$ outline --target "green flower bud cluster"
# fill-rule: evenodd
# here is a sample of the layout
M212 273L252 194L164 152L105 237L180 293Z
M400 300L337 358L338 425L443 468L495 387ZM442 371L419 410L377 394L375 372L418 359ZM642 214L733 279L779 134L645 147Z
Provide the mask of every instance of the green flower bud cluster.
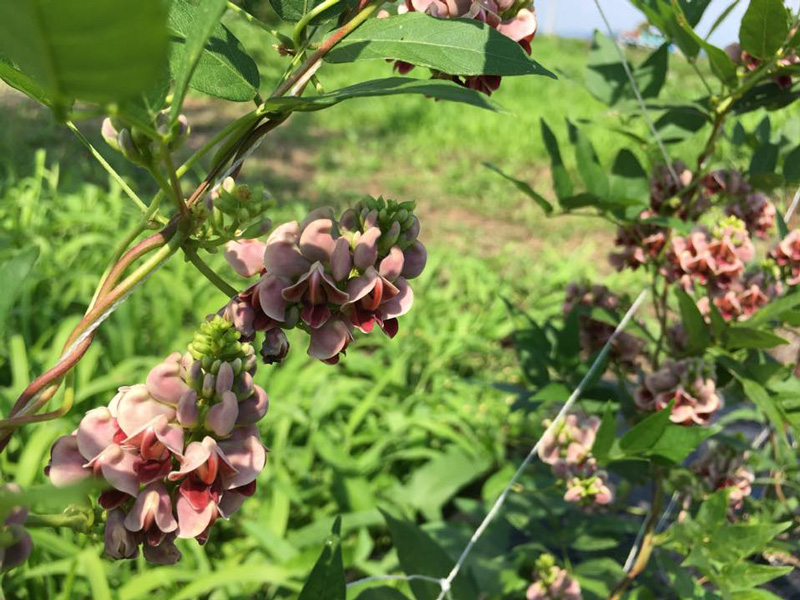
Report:
M262 186L251 187L245 184L237 184L232 177L227 177L206 199L203 207L206 217L206 226L197 234L200 239L221 238L225 240L260 237L271 229L271 221L262 217L273 204L271 197Z
M746 225L743 220L735 216L731 215L718 221L714 228L712 233L715 238L720 239L732 231L746 233L747 231Z
M398 246L403 251L416 242L419 231L419 222L414 213L416 205L415 201L398 202L391 200L386 200L382 197L375 198L367 197L356 204L353 209L357 229L363 232L372 227L377 227L382 231L378 243L379 256L385 256L393 246Z
M546 553L539 556L535 563L534 572L537 579L547 586L551 586L554 582L557 575L556 564L555 558L550 554Z
M194 359L201 361L204 369L211 369L215 362L225 361L230 362L238 358L243 358L247 353L245 347L250 345L239 342L241 335L235 328L231 322L218 315L203 323L187 348Z

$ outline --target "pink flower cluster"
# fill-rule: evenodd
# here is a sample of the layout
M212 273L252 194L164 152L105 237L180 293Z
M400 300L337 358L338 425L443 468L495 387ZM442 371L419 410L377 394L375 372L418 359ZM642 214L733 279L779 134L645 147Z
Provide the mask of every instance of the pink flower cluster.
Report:
M224 255L239 274L246 277L261 276L257 283L233 299L223 311L246 339L252 339L256 331L267 332L262 354L266 362L281 360L289 349L282 329L300 327L310 334L309 355L329 363L336 363L353 338L354 329L368 334L376 325L392 338L398 331L398 318L409 311L413 302L413 292L408 280L419 276L425 267L427 255L425 248L417 238L420 228L419 221L413 213L414 203L398 203L369 198L346 212L336 221L332 209L320 209L312 212L301 225L294 221L279 225L264 243L256 240L229 242Z
M754 191L739 170L717 170L707 175L703 180L706 195L720 194L726 200L725 213L730 216L736 217L742 221L750 235L767 239L775 225L776 217L776 207L765 194Z
M526 593L526 600L582 600L583 597L579 583L564 569L556 566L553 556L546 553L537 560L535 569L536 581L530 585Z
M642 411L661 411L674 401L670 417L671 422L684 425L707 425L712 414L722 408L722 400L716 392L716 383L710 366L700 359L690 358L677 361L669 360L658 370L645 376L643 384L635 391L635 403Z
M559 479L565 481L567 488L564 499L569 502L579 502L587 505L592 504L602 505L610 503L613 499L613 489L605 472L598 470L597 462L590 453L601 421L595 416L583 417L576 414L569 414L564 418L563 422L552 431L546 433L542 438L538 448L539 457L544 463L549 464L554 475ZM547 428L551 423L545 420L544 424Z
M770 297L780 290L763 271L745 273L746 264L755 258L755 250L743 222L735 217L729 217L718 226L713 235L705 230L699 229L686 236L674 238L666 255L666 265L664 273L669 281L678 281L688 291L704 286L707 293L698 303L698 307L704 315L708 315L712 303L726 320L746 320L769 301Z
M404 0L397 9L398 14L413 12L425 13L437 18L448 19L471 19L485 23L510 39L520 44L527 54L531 55L531 43L537 30L538 24L534 8L520 8L516 15L506 15L514 6L514 0ZM500 87L502 76L492 75L464 76L434 72L434 77L451 80L465 87L490 95ZM401 61L395 61L395 69L401 74L406 74L414 68L413 64ZM377 18L385 18L390 16L389 11L381 10Z
M734 43L727 46L725 50L733 62L743 67L748 72L754 71L761 65L761 61L743 50L739 43ZM795 65L800 64L800 58L795 51L791 52L777 60L776 64L779 69ZM786 73L778 73L772 78L780 88L785 90L791 88L793 83L791 75ZM793 28L790 37L796 33L796 28Z
M744 465L746 456L737 452L730 447L717 445L711 448L693 464L692 468L711 492L723 489L729 490L729 504L732 511L740 510L743 506L745 498L751 495L751 486L755 478L753 471Z
M603 309L615 315L620 309L620 299L605 286L601 285L591 285L587 283L571 283L567 288L563 311L566 316L576 309L584 309L587 313L595 308ZM616 328L611 324L592 318L590 314L580 314L580 340L582 349L588 354L592 354L600 350L611 337ZM610 358L621 366L629 367L633 366L643 350L643 344L641 340L631 334L623 332L616 337L611 346Z
M745 265L755 257L755 249L743 224L738 219L730 218L712 234L699 228L686 236L674 238L666 256L667 265L665 275L672 281L679 280L685 289L690 289L696 284L707 286L712 292L729 290L733 283L744 275Z
M638 216L640 221L666 216L677 217L685 220L698 214L705 208L706 203L704 198L691 203L690 198L684 191L692 182L693 174L682 161L674 161L671 169L664 165L657 165L650 178L650 190L649 207ZM667 229L660 225L641 222L619 227L615 241L618 251L610 254L609 261L618 271L627 268L635 270L656 260L661 254L667 241ZM690 216L689 211L690 205L692 210Z
M800 230L793 230L784 238L780 241L774 249L770 252L770 256L784 273L786 283L791 286L797 285L800 281Z
M29 557L33 546L31 537L24 527L28 514L27 508L20 506L16 506L1 515L0 533L4 539L0 547L0 574L23 564ZM17 494L22 491L18 485L12 483L0 486L0 496L4 493Z
M88 411L75 432L54 442L47 473L55 486L66 486L94 476L108 485L97 501L108 512L105 527L105 552L112 560L137 556L141 545L147 561L171 565L181 557L174 538L194 538L205 544L215 519L230 517L255 490L256 478L265 465L266 455L256 423L265 416L269 405L267 394L252 381L258 361L251 345L238 343L239 334L227 320L217 317L204 324L185 354L174 353L150 371L145 383L122 388L108 405Z

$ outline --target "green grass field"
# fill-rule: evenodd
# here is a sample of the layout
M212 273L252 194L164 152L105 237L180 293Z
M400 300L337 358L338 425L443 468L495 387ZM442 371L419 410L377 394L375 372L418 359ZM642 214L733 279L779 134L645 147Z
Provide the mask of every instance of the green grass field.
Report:
M508 338L515 326L505 302L527 309L536 320L559 315L565 284L581 277L600 277L635 295L635 280L612 273L605 260L614 233L608 224L584 216L547 220L538 208L482 164L491 162L550 196L548 163L539 132L539 121L588 120L594 143L605 160L631 141L611 130L617 118L581 86L589 46L587 41L540 37L534 43L534 57L560 74L560 79L507 79L493 99L506 110L500 114L417 97L354 101L317 114L298 115L266 141L244 170L243 181L263 181L277 202L274 220L300 217L310 205L344 205L367 194L417 201L431 262L415 288L416 304L391 343L377 334L359 340L339 367L314 362L298 350L282 366L260 369L258 382L270 393L271 412L261 424L271 454L256 497L245 505L242 518L222 526L206 547L181 543L186 560L174 570L147 569L143 562L109 564L106 575L124 598L138 598L158 586L164 597L191 598L217 589L213 598L290 597L315 561L334 515L345 514L345 561L354 576L389 572L396 566L377 506L432 523L430 530L449 548L456 548L469 529L464 517L483 495L490 499L541 427L516 403L522 378ZM0 339L0 413L5 413L27 382L54 362L67 334L85 309L117 236L134 222L135 210L73 136L44 113L6 90L0 130L0 254L35 245L42 252ZM85 410L108 401L116 387L141 381L150 365L172 351L184 348L197 322L223 304L226 298L178 255L103 324L99 338L76 371L76 405L66 418L23 430L0 458L1 471L24 485L41 483L49 446L56 437L72 430ZM87 593L89 581L79 558L97 547L96 541L79 534L36 532L36 567L14 575L20 597L36 597L37 590L50 589L54 597L68 579L75 598ZM195 132L194 148L237 110L193 96L187 113ZM359 80L390 75L389 64L371 63L323 70L320 78L328 91ZM268 41L232 22L232 26L261 63L264 80L274 79L280 64ZM703 88L686 64L671 71L667 98L695 96ZM134 185L143 179L103 146L93 121L80 126ZM697 143L691 140L672 148L674 156L693 162ZM221 257L209 257L214 266L225 269Z

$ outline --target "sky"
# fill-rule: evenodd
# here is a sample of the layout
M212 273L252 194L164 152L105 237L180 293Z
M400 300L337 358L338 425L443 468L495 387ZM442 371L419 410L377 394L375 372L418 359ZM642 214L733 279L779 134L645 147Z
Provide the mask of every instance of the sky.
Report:
M594 29L606 30L595 4L595 0L536 0L535 4L542 33L553 33L564 36L590 37ZM644 16L626 0L599 0L616 33L633 29L641 22L645 20ZM722 25L715 31L710 40L714 45L723 46L738 39L738 24L748 5L748 0L740 0L737 6ZM731 4L732 0L712 0L697 30L703 35L708 31L718 16ZM786 0L785 4L796 11L800 5L800 0Z

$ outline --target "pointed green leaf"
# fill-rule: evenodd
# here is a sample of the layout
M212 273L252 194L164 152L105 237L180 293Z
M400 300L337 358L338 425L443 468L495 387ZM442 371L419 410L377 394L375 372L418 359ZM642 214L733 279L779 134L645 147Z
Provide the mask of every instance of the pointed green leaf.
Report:
M388 96L406 94L423 95L432 98L462 103L494 111L499 109L485 95L450 81L412 78L406 77L393 77L363 82L337 90L316 96L270 98L264 103L267 110L315 111L323 109L348 99Z
M767 59L772 57L775 53L786 41L789 31L788 14L783 0L750 0L749 6L742 19L739 34L740 42L742 49L758 59Z
M325 546L297 600L317 600L323 598L331 600L346 600L346 588L342 552L340 543L341 527L341 518L337 517L334 523L331 535L325 542Z
M559 200L571 197L573 193L573 186L569 175L564 165L560 151L558 142L553 132L544 120L540 118L540 123L543 140L551 162L551 172L553 179L554 189Z
M595 437L594 443L592 447L592 454L599 462L603 463L610 451L615 438L616 415L609 401L606 405L600 426Z
M446 577L455 563L438 544L414 524L396 519L386 512L382 511L392 537L401 567L406 574L417 574L440 579ZM473 600L479 597L478 591L469 575L463 571L454 580L451 592L454 600ZM436 600L441 590L439 585L421 581L413 581L410 585L417 600Z
M409 600L406 596L394 588L390 588L385 586L373 588L364 591L356 597L356 600Z
M233 101L249 101L255 96L260 82L258 69L254 61L246 52L237 38L223 25L217 24L212 30L194 70L189 83L190 88L209 95ZM169 14L169 29L173 35L170 46L170 70L176 81L187 58L184 53L191 50L188 45L189 36L200 37L203 32L199 30L192 34L195 22L198 18L198 9L207 10L186 0L173 0Z
M145 2L137 0L26 0L22 2L3 0L0 4L0 53L10 60L23 73L35 82L52 100L66 104L76 98L101 103L122 100L150 87L161 73L167 54L166 13L163 2Z
M784 179L789 182L796 182L800 181L800 145L788 153L784 158L783 173Z
M649 201L650 187L648 176L635 154L627 149L622 149L617 155L613 163L610 185L610 195L612 200L619 201L624 204L647 205Z
M681 288L675 288L675 294L678 299L682 323L689 337L689 351L693 354L699 354L711 345L711 337L708 326L693 299Z
M586 187L588 192L601 198L608 198L610 187L606 171L600 163L596 152L587 136L572 123L568 121L570 140L575 147L577 169Z
M530 198L548 215L552 214L553 210L552 204L534 190L528 183L514 178L506 174L499 168L489 163L484 163L485 166L498 174L515 185L518 190Z
M181 109L191 79L204 51L206 45L210 37L218 28L220 19L227 7L227 0L205 0L196 7L185 38L183 48L176 62L174 73L175 83L170 117L172 122L176 121Z
M626 432L620 440L620 449L628 456L633 456L641 453L653 447L658 441L663 434L670 422L670 418L672 410L672 403L667 407L649 416Z
M542 75L555 78L555 75L527 56L520 45L484 23L473 20L459 19L438 19L419 12L368 21L347 37L325 56L325 60L334 63L345 63L360 60L394 59L437 70L448 74L465 76L486 75L512 76L517 75Z

